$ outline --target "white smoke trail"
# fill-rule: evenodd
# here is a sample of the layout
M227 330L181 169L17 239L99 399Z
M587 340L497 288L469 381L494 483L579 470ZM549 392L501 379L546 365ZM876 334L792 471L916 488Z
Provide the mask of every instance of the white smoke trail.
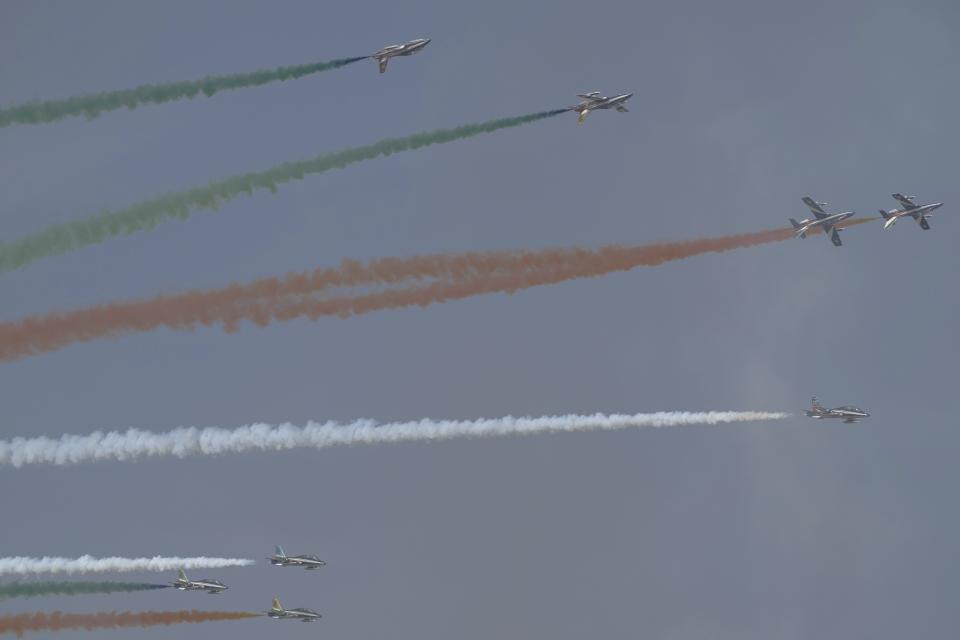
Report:
M275 451L299 448L324 448L339 445L441 440L464 437L486 437L543 433L640 428L655 428L783 419L790 414L765 412L659 412L633 415L605 414L485 419L470 421L445 421L425 420L378 424L370 420L360 420L348 424L310 422L306 426L255 424L234 429L181 427L165 433L155 433L134 429L123 432L97 432L84 436L66 434L57 439L45 437L21 438L0 442L0 466L20 467L35 464L64 464L111 460L131 460L148 456L170 456L209 455L255 451Z
M134 558L112 557L98 558L88 555L77 558L51 557L34 558L30 557L10 557L0 558L0 576L9 575L22 576L42 574L65 574L144 571L169 571L180 569L218 568L253 565L253 560L233 558L201 557L191 557L187 558L155 556L151 558Z

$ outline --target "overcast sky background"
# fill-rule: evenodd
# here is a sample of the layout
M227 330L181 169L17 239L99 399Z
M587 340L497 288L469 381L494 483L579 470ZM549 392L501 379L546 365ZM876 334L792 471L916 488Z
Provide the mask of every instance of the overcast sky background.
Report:
M367 162L230 202L220 210L40 262L0 278L0 320L334 265L342 260L451 251L653 242L775 228L807 213L799 198L807 194L863 216L893 206L896 191L946 203L924 233L909 219L884 233L879 223L848 230L841 249L815 237L521 292L341 320L299 321L239 331L154 332L75 346L0 366L3 438L138 427L145 429L368 417L383 420L670 410L787 410L800 416L778 423L388 446L0 471L0 555L225 555L259 559L253 568L196 572L231 585L222 597L175 592L1 601L0 612L177 609L265 610L272 596L325 614L313 627L263 619L112 633L118 637L275 638L570 638L754 639L947 637L958 628L957 392L960 105L957 2L827 1L627 2L171 2L7 2L0 5L0 105L364 54L422 35L434 41L415 57L394 60L382 77L371 60L295 81L85 119L0 129L0 238L9 239L169 191L387 137L570 105L579 91L636 92L628 113L595 113L579 128L574 113L507 131ZM829 405L858 404L874 415L858 426L813 422L801 416L813 393ZM291 553L317 553L330 564L320 572L274 569L262 561L279 542ZM167 582L175 575L132 576Z

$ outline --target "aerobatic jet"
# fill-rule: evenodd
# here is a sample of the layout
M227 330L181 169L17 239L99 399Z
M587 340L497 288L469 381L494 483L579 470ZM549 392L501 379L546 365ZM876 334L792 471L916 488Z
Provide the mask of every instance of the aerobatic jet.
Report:
M844 423L855 423L864 418L869 417L870 413L860 408L852 406L843 406L829 409L822 406L814 396L811 409L805 411L806 416L815 419L842 419Z
M628 110L623 103L634 95L632 93L624 94L611 97L602 96L598 91L576 95L584 100L576 105L568 108L570 110L579 113L578 124L582 124L588 113L595 110L610 109L612 108L620 112L627 112Z
M307 555L287 556L282 548L279 545L275 547L276 554L269 558L272 565L279 566L300 566L310 570L325 566L326 563L315 555Z
M379 70L381 74L385 72L390 58L398 56L409 56L422 50L432 40L425 38L419 38L403 44L386 46L370 56L378 61L379 65Z
M885 230L891 228L897 221L901 217L908 216L916 220L921 228L925 230L930 230L927 216L937 209L941 207L943 203L934 203L922 205L917 205L913 201L917 196L906 196L896 193L891 195L900 204L902 208L888 211L881 209L880 214L885 220L883 227Z
M804 238L811 229L821 227L824 233L829 236L834 246L841 246L842 244L839 234L838 223L854 215L853 211L834 214L827 214L822 208L828 204L824 202L818 202L806 195L802 200L815 216L811 219L804 219L799 222L792 218L789 219L795 231L795 237Z
M271 610L266 612L267 616L274 619L297 619L307 623L322 618L321 614L306 608L284 609L281 604L278 598L274 597Z
M174 582L170 584L178 590L187 591L207 591L208 594L218 594L229 588L220 581L208 579L190 580L186 576L185 571L181 569L178 573L178 579Z

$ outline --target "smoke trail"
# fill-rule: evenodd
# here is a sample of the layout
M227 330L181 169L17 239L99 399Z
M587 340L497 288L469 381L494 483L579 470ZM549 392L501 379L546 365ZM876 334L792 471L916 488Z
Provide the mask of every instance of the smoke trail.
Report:
M145 571L170 571L178 569L213 568L248 566L253 564L253 560L233 558L201 557L190 557L184 558L155 556L151 558L129 558L115 557L97 558L87 555L77 558L51 557L34 558L30 557L8 557L0 558L0 576L8 575L65 574ZM35 446L23 439L13 439L17 446L24 445L28 450ZM10 443L0 445L1 450ZM5 455L0 452L0 460Z
M259 616L260 614L249 612L229 612L185 610L179 611L111 612L76 614L59 612L23 614L0 616L0 633L14 633L19 638L29 631L91 630L138 627L165 626L176 624L245 619Z
M381 259L365 265L347 260L340 267L235 285L219 290L193 292L26 318L18 322L0 323L0 361L13 360L58 349L73 343L166 327L180 330L222 323L227 330L234 330L243 318L264 326L273 320L336 315L342 317L393 308L430 304L492 292L512 292L531 287L627 270L640 266L653 266L706 253L728 251L792 238L793 229L775 230L678 242L633 246L609 246L596 249L550 249L539 251L514 251ZM399 288L367 294L321 299L300 296L318 293L330 287L369 284L395 285L405 281L436 278L430 285ZM872 219L860 219L856 225Z
M662 412L630 415L618 414L570 415L538 417L508 417L467 421L440 421L425 419L419 421L378 424L370 420L360 420L347 424L310 422L306 426L254 424L235 429L183 427L164 433L155 433L134 429L123 432L95 432L86 436L64 435L57 439L44 437L0 442L0 466L9 465L17 468L37 464L65 464L111 460L130 460L150 456L171 456L212 455L253 451L278 451L299 448L321 449L339 445L373 444L412 441L425 441L563 432L616 430L630 428L658 428L785 419L790 414L775 412L713 412Z
M401 138L391 138L372 144L320 155L308 160L284 163L264 171L244 174L216 181L202 187L164 195L132 205L119 211L102 213L86 219L53 225L41 231L0 247L0 274L22 267L40 258L63 254L85 246L99 243L108 238L151 229L167 219L186 219L194 208L216 209L219 205L240 195L263 189L275 191L278 185L378 157L467 138L537 121L563 113L565 109L537 113L421 133Z
M103 112L126 108L133 109L140 105L151 103L159 104L187 98L192 99L202 94L209 97L221 91L260 86L271 82L295 79L320 72L342 67L367 58L364 56L316 63L282 67L249 73L209 76L199 80L147 85L142 85L132 89L77 96L61 100L35 101L0 110L0 128L13 124L38 124L56 121L66 117L84 115L89 119L95 118Z
M98 582L74 582L63 581L59 582L44 582L22 583L0 584L0 599L13 598L23 598L64 595L110 594L108 593L146 591L167 588L168 585L144 583L131 583L110 581Z

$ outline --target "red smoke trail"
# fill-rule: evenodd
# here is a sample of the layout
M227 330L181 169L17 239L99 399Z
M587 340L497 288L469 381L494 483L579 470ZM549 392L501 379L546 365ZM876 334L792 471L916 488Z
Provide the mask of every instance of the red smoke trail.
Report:
M222 324L227 331L235 330L244 318L262 326L273 320L287 320L302 316L313 318L330 315L346 317L384 309L426 305L493 292L511 292L535 286L655 265L708 253L728 251L789 239L793 236L793 229L777 229L759 232L686 241L635 246L608 246L597 249L550 249L539 251L508 251L381 259L365 264L345 260L340 267L277 278L262 279L246 285L232 285L223 289L193 292L138 301L104 305L76 311L35 316L17 322L0 324L0 360L12 360L57 349L73 343L165 327L175 329L192 329L200 325ZM428 279L434 282L364 294L351 294L323 299L308 297L330 288L370 284L393 285ZM855 226L875 219L863 217L844 226Z
M0 633L13 633L20 637L28 631L90 630L125 627L144 627L188 623L198 623L212 621L241 619L260 616L260 614L245 612L225 612L187 610L165 612L161 611L133 612L106 612L87 614L73 614L60 612L23 614L0 616Z

